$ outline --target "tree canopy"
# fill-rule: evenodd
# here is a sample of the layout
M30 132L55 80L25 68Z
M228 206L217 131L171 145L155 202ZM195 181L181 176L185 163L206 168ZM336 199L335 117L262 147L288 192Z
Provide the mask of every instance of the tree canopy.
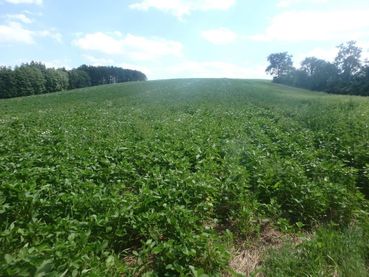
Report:
M293 67L292 55L286 52L270 54L267 58L270 64L266 69L266 72L272 75L274 82L315 90L324 91L331 93L360 95L369 96L369 64L363 64L361 60L362 49L356 45L356 41L349 41L338 46L338 53L333 63L314 57L307 57L301 62L301 66L297 69Z
M272 75L276 76L276 80L281 79L286 76L288 76L293 68L292 55L289 55L288 52L281 52L283 53L278 53L270 54L267 59L269 61L270 65L267 67L266 72Z
M118 83L132 81L144 81L148 79L145 74L139 71L110 66L93 66L83 65L75 69L67 70L63 68L56 69L54 68L48 68L42 63L32 61L32 62L20 65L14 68L4 67L0 67L0 98L8 98L20 96L25 96L52 92L85 87L106 84Z

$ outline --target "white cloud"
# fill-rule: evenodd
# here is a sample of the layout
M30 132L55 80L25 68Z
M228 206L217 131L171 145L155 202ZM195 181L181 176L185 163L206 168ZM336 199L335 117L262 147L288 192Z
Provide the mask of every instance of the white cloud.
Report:
M31 4L42 5L43 1L44 0L4 0L7 2L13 4Z
M233 43L237 38L237 34L230 30L225 28L221 28L217 29L207 30L201 33L202 37L211 43L218 45L223 45Z
M86 34L73 41L73 44L84 50L90 50L112 55L122 55L134 60L151 60L167 56L182 56L182 45L181 43L160 38L149 38L128 34L124 36L118 32L111 34L107 34L98 32L96 33Z
M297 62L296 65L299 66L303 60L307 57L314 57L325 60L330 62L334 62L336 56L337 56L338 52L338 48L336 47L316 47L318 48L313 48L313 49L304 53L300 53L296 55L296 57L295 61ZM357 42L357 46L361 48L362 48L361 60L364 61L369 58L369 43L359 42Z
M222 10L228 10L232 6L233 6L236 0L142 0L141 2L137 2L128 6L132 9L141 10L146 11L152 8L171 14L179 18L190 14L194 11Z
M256 65L242 64L220 61L199 61L188 59L184 57L165 58L156 60L139 61L133 60L128 60L128 63L126 57L118 56L107 58L102 56L88 55L82 55L82 57L87 63L95 66L102 65L110 65L117 66L128 69L138 70L144 73L150 80L161 79L184 78L247 78L268 79L272 78L265 74L266 63Z
M43 37L51 38L57 41L57 42L61 42L62 38L62 35L54 30L45 30L37 31L28 29L24 27L21 23L11 21L3 25L0 25L0 43L17 43L34 44L36 39L36 38Z
M191 78L253 78L267 78L265 71L266 66L263 65L250 67L246 65L241 65L219 61L193 61L189 60L187 61L183 61L167 67L163 69L159 72L160 76L165 76L165 78L184 78L182 77Z
M7 43L16 42L29 44L33 44L34 42L34 34L33 32L29 30L24 28L21 24L15 22L11 22L5 25L0 25L0 43Z
M114 65L115 63L113 59L107 58L103 58L97 57L90 55L82 55L85 61L86 60L89 65L98 66L103 66Z
M277 2L277 6L281 8L286 8L294 5L301 4L323 4L328 2L331 0L280 0Z
M152 39L128 34L123 41L123 45L126 50L130 53L131 58L139 60L146 60L158 58L165 56L182 56L182 44L178 42L159 38L154 38Z
M120 39L117 39L110 36L106 34L99 32L95 33L87 34L75 40L74 43L75 45L84 50L93 50L101 52L107 54L118 54L123 52L122 43Z
M10 15L6 15L6 18L10 20L11 21L18 21L25 24L29 24L33 22L27 15L23 14L8 14Z
M156 68L154 69L144 65L140 65L128 63L123 63L116 65L125 69L128 69L140 71L144 73L148 79L150 79L154 71L156 71Z
M41 59L40 58L41 63L46 64L44 65L48 68L61 68L72 69L71 62L71 60L69 59L60 59L48 60L44 61Z
M41 37L47 37L52 39L59 43L62 43L62 38L63 38L62 34L52 29L50 30L44 30L35 32L35 35Z
M331 62L333 62L338 52L338 49L335 47L328 47L326 48L314 48L311 50L307 52L298 54L296 56L297 66L299 66L303 60L307 57L314 57L325 60Z
M367 18L369 17L369 9L364 9L360 10L347 10L325 11L298 11L284 12L274 17L264 33L250 37L254 40L265 41L322 41L336 40L345 41L351 39L357 39L369 36L369 22Z
M153 70L150 69L150 67L143 65L139 65L131 63L121 62L119 58L119 57L112 59L114 58L99 57L91 55L87 55L86 54L82 55L82 57L85 62L86 60L86 64L94 66L115 66L127 69L137 70L142 72L146 74L147 78L148 77L152 74Z
M367 42L360 42L359 41L358 46L362 48L362 60L364 61L366 61L364 60L369 61L369 41L365 41Z

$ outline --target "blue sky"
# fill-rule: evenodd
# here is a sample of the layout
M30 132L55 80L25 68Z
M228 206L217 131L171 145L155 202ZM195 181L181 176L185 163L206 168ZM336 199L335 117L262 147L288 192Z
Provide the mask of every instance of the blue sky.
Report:
M337 53L336 46L342 42L355 39L363 49L363 59L368 58L369 40L369 0L363 0L221 0L48 0L0 0L0 64L10 66L33 60L44 62L47 66L73 68L82 64L101 65L112 65L141 70L151 79L201 77L268 78L264 71L267 65L266 57L271 53L285 51L293 55L296 66L306 56L314 56L332 61Z

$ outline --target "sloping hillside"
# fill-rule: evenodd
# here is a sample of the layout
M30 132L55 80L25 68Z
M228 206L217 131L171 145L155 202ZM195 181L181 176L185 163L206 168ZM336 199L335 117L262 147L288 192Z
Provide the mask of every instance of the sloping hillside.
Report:
M0 100L0 276L43 275L140 276L147 272L151 276L209 276L257 270L269 276L339 275L346 276L366 276L369 253L368 197L369 193L369 102L367 98L329 95L276 85L268 81L219 79L185 79L130 83L94 87L66 92L5 100ZM257 247L262 248L253 259L253 265L238 266L244 261L237 253L254 253ZM281 252L266 251L281 246Z

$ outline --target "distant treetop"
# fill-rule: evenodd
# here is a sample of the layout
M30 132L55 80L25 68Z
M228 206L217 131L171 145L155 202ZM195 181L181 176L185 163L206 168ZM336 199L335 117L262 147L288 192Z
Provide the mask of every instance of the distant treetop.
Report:
M17 66L13 69L8 67L0 66L0 98L8 98L20 96L24 96L47 93L65 90L85 87L106 84L119 83L133 81L147 81L146 75L139 71L110 66L92 66L82 65L75 69L67 70L63 68L56 69L54 68L48 68L42 63L32 61L32 62Z
M338 46L338 53L333 63L314 57L308 57L303 60L299 69L293 68L292 56L286 52L270 54L267 59L270 64L266 69L266 72L272 75L275 82L313 90L325 91L330 93L347 94L369 96L369 63L363 64L361 60L362 49L356 45L356 41L349 41Z

